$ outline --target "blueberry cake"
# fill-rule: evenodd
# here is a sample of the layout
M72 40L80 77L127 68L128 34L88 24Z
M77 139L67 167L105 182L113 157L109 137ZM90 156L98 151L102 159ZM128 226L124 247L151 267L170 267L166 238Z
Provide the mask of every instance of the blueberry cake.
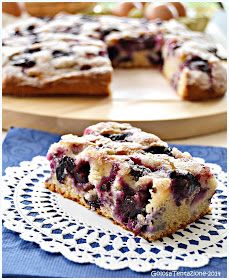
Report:
M131 231L136 235L140 235L149 240L154 240L173 233L198 219L209 212L209 205L216 188L216 180L208 167L196 161L189 153L180 151L176 148L171 148L154 134L147 133L124 123L106 122L108 123L99 123L86 128L82 137L71 135L62 136L61 140L50 147L47 155L51 169L51 176L45 183L47 188L81 204L112 220L126 229Z
M182 99L191 100L203 100L222 96L226 91L226 72L224 58L220 56L216 47L203 33L193 32L174 20L166 21L126 18L111 16L96 16L59 14L53 18L30 18L7 28L3 33L3 55L5 63L3 67L3 94L49 94L54 93L59 94L97 94L108 95L111 81L112 67L122 67L126 68L141 67L158 67L169 81L177 93ZM41 74L44 69L42 62L34 57L43 57L43 47L36 47L40 45L45 45L53 39L53 45L46 63L51 65L49 74L47 69ZM39 77L27 77L28 68L14 64L15 56L20 46L19 56L31 62L29 72L40 72ZM52 55L52 51L60 51L57 47L60 43L62 54L61 60L68 61L63 71L67 76L62 75L56 65L56 57ZM82 36L85 45L95 45L94 51L90 50L74 47L73 41L78 42ZM27 52L27 49L37 49L36 54ZM65 39L66 50L62 43ZM16 82L12 85L12 76ZM13 73L8 73L11 68Z

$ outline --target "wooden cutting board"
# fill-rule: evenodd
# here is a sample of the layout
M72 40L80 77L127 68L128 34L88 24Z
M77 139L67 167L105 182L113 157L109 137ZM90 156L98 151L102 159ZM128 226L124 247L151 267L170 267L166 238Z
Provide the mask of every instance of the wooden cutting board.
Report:
M168 83L158 70L150 69L134 69L130 70L120 69L114 71L112 86L112 96L104 98L98 97L40 97L22 98L3 96L3 129L7 129L12 126L33 128L61 134L70 133L81 134L86 126L102 121L113 121L128 122L147 131L155 133L164 139L174 139L192 137L211 133L226 129L226 121L227 101L226 96L220 99L202 102L190 102L180 100Z

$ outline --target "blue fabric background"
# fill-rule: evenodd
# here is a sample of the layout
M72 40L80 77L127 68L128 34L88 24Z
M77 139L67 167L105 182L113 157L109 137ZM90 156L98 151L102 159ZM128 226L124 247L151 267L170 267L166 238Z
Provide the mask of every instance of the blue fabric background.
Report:
M66 277L82 278L87 277L122 278L126 277L130 278L139 277L151 277L150 272L146 273L136 273L128 269L116 271L111 271L102 269L92 264L76 264L66 259L60 254L53 254L41 250L37 244L30 242L23 241L18 234L3 227L3 277ZM29 129L16 128L12 128L8 133L3 144L3 159L2 166L4 171L6 167L13 166L17 166L21 161L30 160L35 156L40 155L46 155L49 145L61 138L57 135ZM227 157L226 149L213 147L185 146L173 145L184 151L188 151L194 156L203 157L207 162L218 163L226 172ZM195 269L195 272L212 271L221 272L221 277L226 278L227 273L226 262L226 258L213 258L207 266ZM194 270L189 268L180 268L179 271L187 271Z

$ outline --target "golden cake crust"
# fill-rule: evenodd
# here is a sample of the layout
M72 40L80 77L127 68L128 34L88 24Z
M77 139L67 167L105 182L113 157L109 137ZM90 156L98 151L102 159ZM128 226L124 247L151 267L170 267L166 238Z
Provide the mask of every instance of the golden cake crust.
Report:
M99 74L99 73L88 76L83 75L81 76L66 78L62 78L54 82L50 82L45 84L41 87L34 87L31 85L23 85L23 81L19 79L7 77L8 76L3 76L3 86L2 84L3 95L26 96L57 95L73 95L77 94L88 95L96 95L109 96L110 92L111 72Z

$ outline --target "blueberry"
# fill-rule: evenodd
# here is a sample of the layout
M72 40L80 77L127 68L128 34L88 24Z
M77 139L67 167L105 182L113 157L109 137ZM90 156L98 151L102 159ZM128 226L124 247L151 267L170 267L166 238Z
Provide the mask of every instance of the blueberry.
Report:
M102 191L103 193L104 191L109 192L111 188L111 186L115 179L118 171L119 171L119 166L115 164L114 164L111 169L109 176L105 177L107 176L102 177L100 184L98 185L98 189Z
M40 41L37 35L35 34L31 36L30 37L31 43L33 44L40 43Z
M117 198L116 203L115 213L118 219L127 224L129 219L134 219L141 211L137 206L134 198L135 192L128 184L122 181L120 183L122 187L122 194L121 196Z
M56 168L56 176L57 180L61 183L63 183L64 180L66 176L65 171L65 165L63 163L59 163L61 164Z
M184 64L185 67L186 65L189 69L194 70L198 70L206 73L210 73L211 70L207 60L204 60L199 57L191 57L193 58L189 58Z
M37 48L33 48L27 49L26 48L25 53L33 53L41 51L41 48L39 47L35 47Z
M34 25L30 25L27 27L27 31L30 33L33 33L35 28L35 26Z
M173 46L173 50L175 50L181 47L181 44L177 43Z
M203 72L209 72L210 70L208 63L205 61L196 61L190 64L190 68L193 70L199 70Z
M114 60L119 55L119 51L117 47L113 46L109 46L111 47L108 47L108 53L110 60Z
M57 168L56 169L56 174L57 180L61 183L63 183L65 178L67 174L67 172L71 174L73 174L75 166L74 161L72 158L66 156L62 158Z
M118 219L127 225L128 228L132 229L136 228L137 224L136 218L138 214L145 214L145 206L151 196L149 190L152 186L152 184L148 184L145 186L141 186L141 188L137 191L136 191L128 185L128 184L121 180L120 183L121 187L122 187L121 191L121 195L118 196L116 201L115 214Z
M71 33L75 35L81 34L80 33L80 29L78 27L75 27L71 28L70 34Z
M87 202L91 208L95 208L96 209L100 208L101 204L100 200L98 199L94 201L87 201Z
M106 28L108 29L104 29L102 32L102 38L103 38L108 35L112 32L119 32L120 30L116 28Z
M73 174L75 167L74 159L73 159L69 157L65 157L65 161L66 169L70 174Z
M197 178L190 173L184 174L179 173L175 171L173 171L170 173L171 183L171 190L173 194L174 199L177 206L180 206L183 199L190 197L193 193L196 193L200 191L200 188L201 186Z
M129 38L131 39L125 39L121 38L119 41L120 46L124 49L126 50L130 50L130 48L132 49L134 43L137 43L132 40L134 39Z
M16 29L14 33L15 36L22 36L22 32L21 34L20 30Z
M84 64L86 65L82 65L80 68L81 71L89 70L93 67L90 65Z
M206 50L209 52L215 54L217 53L217 48L213 47L210 47Z
M157 19L153 22L155 22L155 24L159 26L162 25L163 21L159 19Z
M133 180L138 181L140 177L142 177L149 174L150 172L151 174L151 170L150 169L143 166L142 166L135 164L136 165L132 165L131 168L130 175L135 179Z
M99 51L98 55L101 56L107 56L107 55L106 51Z
M139 39L137 40L132 38L122 39L119 40L119 43L122 49L126 50L129 54L130 51L142 50L147 49L152 49L155 45L155 41L154 37L145 35L141 35Z
M141 213L141 209L139 209L136 205L136 203L133 197L128 196L127 195L122 203L121 210L122 208L122 214L127 218L132 219L136 217L137 215Z
M146 205L148 201L151 197L151 195L149 191L150 187L152 190L152 183L150 183L146 185L146 188L143 188L139 190L135 196L135 199L138 206L142 208L143 207Z
M52 56L55 58L56 58L64 56L68 56L72 53L61 51L63 50L55 50L52 52Z
M147 227L147 225L143 225L141 229L142 232L146 232L147 230L148 225Z
M78 23L75 23L74 26L64 27L57 31L71 33L77 35L81 32L80 31L82 25Z
M14 61L13 60L13 65L16 66L18 66L26 68L30 68L36 65L36 62L31 60L27 58L23 58L23 57L18 59Z
M146 48L147 49L151 49L155 46L155 42L154 38L150 37L145 37L143 41L145 49Z
M129 186L123 179L120 180L120 184L122 187L122 191L123 189L124 196L134 196L135 194L135 193L134 189Z
M170 43L169 44L169 50L173 51L181 47L181 43L179 42L172 42Z
M41 19L45 21L46 22L52 21L51 20L52 18L48 16L44 16L42 17L38 17Z
M158 146L151 146L143 150L147 153L156 154L166 154L170 156L174 156L172 154L172 149L170 147Z
M85 161L81 160L83 161L80 161L74 171L73 175L76 181L76 183L84 183L82 184L88 183L89 179L88 178L90 171L90 166L89 162Z
M103 192L109 192L111 188L112 182L113 184L114 179L110 181L109 177L103 177L100 184L99 189Z
M76 184L79 183L84 184L88 183L88 178L90 170L90 167L89 162L83 160L78 163L76 167L74 159L66 156L64 156L61 160L57 168L56 169L56 176L58 181L62 183L64 180L67 174L71 175L71 176L74 180Z
M81 19L85 21L94 22L96 21L96 18L95 17L84 14L82 16L81 14Z
M110 182L103 180L101 181L102 183L100 187L100 190L103 191L109 191L111 186Z
M112 140L113 141L123 141L128 137L132 135L132 133L124 133L122 134L103 134L103 136Z
M161 55L161 53L157 52L159 53L153 53L148 55L147 58L152 65L162 65L163 63L163 59Z
M33 25L29 25L27 28L27 30L34 30L35 26Z

